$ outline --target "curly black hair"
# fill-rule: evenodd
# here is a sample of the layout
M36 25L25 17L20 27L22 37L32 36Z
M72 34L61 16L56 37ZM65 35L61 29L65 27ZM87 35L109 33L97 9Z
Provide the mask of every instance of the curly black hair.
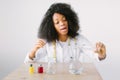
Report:
M77 14L73 11L70 5L65 3L55 3L51 5L50 8L49 8L44 16L38 31L38 38L40 38L44 39L49 42L53 41L54 40L58 40L58 34L54 26L53 20L52 17L54 13L58 13L64 15L66 19L68 22L68 36L70 36L72 38L76 37L78 34L79 26L79 22Z

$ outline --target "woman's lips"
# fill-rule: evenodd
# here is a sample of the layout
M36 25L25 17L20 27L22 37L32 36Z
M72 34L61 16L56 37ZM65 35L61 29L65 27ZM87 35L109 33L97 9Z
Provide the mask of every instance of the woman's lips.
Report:
M60 29L62 31L67 31L67 28L65 27Z

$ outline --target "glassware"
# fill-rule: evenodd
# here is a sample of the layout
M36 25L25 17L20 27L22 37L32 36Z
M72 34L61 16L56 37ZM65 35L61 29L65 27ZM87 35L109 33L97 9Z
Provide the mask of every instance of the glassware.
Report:
M46 73L49 74L55 74L56 72L56 62L49 58L48 65L47 64L47 69Z
M80 57L80 49L78 48L79 49L75 48L74 50L76 50L72 53L72 57L70 57L69 70L70 73L73 74L81 74L83 70L83 68L82 64L79 59Z
M30 74L33 74L34 73L34 69L33 64L30 64L29 71Z
M69 66L69 72L72 74L81 74L83 70L83 67L79 60L74 60L71 56L71 60Z
M38 69L38 73L43 73L43 68L42 64L39 64Z

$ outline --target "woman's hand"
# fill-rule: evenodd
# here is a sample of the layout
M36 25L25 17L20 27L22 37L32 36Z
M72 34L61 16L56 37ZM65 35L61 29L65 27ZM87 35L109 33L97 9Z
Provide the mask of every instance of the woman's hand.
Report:
M38 39L33 49L33 50L37 51L38 49L43 47L45 45L45 41L42 39Z
M102 60L106 58L106 48L104 44L100 42L99 42L97 43L96 44L96 48L95 52L98 53L99 56L98 56L100 60Z
M29 53L29 58L32 59L35 57L35 54L38 49L43 47L45 45L45 41L42 39L38 39L30 54Z

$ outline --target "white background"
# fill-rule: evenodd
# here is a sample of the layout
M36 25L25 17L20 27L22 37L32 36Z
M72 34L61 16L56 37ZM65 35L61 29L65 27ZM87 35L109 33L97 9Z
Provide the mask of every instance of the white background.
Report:
M0 0L0 79L1 79L21 65L24 61L26 55L31 49L35 43L37 36L38 28L42 19L44 14L52 3L57 1L62 2L66 2L72 5L73 9L77 12L78 16L79 16L82 33L84 35L93 43L99 41L104 42L107 48L107 56L106 60L103 61L98 63L95 63L96 67L103 79L104 80L120 80L119 73L120 75L120 58L119 60L120 54L119 42L120 40L120 33L119 29L120 25L120 1L118 0L41 0Z

